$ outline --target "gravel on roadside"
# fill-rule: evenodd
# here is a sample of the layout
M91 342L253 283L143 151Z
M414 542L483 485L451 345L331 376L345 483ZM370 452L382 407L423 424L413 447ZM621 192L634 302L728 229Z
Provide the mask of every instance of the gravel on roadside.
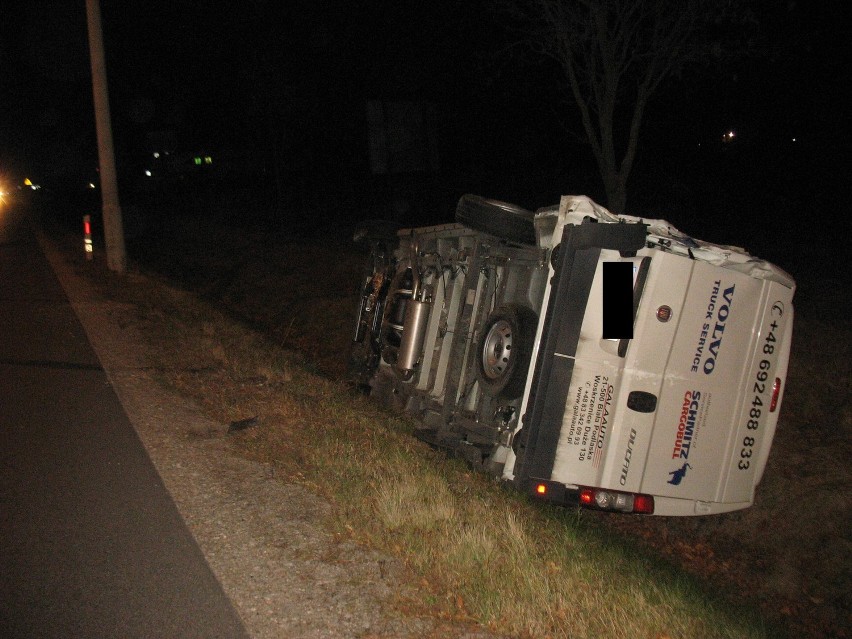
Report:
M115 390L167 488L212 569L235 606L251 636L260 639L422 638L493 639L497 636L482 627L433 614L412 602L418 601L416 580L400 561L330 532L328 521L331 505L301 484L276 475L275 467L236 456L229 448L226 424L212 422L193 403L160 385L146 363L146 344L131 322L118 320L128 317L128 303L103 298L81 270L103 268L70 255L58 244L41 236L41 244Z

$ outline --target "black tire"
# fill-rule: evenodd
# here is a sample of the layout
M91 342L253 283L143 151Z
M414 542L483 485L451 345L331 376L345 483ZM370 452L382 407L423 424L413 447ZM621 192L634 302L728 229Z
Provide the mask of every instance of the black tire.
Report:
M490 396L514 399L523 394L538 321L536 313L524 306L511 304L497 308L487 319L476 351L478 363L478 377L482 391Z
M468 227L511 242L534 245L536 241L535 229L533 223L534 213L515 205L470 194L461 196L456 211L456 221Z

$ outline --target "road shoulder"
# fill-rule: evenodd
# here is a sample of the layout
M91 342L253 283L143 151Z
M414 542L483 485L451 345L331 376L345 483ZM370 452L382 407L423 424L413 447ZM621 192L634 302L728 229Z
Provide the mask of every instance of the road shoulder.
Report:
M413 593L400 561L331 534L327 524L332 506L300 484L278 476L273 466L243 459L229 449L227 424L212 422L193 403L162 386L148 365L144 343L129 324L119 320L134 310L125 303L104 299L86 279L84 268L100 268L68 256L55 242L41 236L42 247L85 330L125 410L208 563L234 605L253 638L429 637L441 636L485 639L491 635L470 627L449 629L442 620L401 614L398 603Z

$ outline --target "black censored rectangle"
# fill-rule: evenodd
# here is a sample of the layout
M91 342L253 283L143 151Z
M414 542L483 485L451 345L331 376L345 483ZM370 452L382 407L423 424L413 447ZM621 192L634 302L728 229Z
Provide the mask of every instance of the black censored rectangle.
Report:
M603 262L603 339L633 339L633 276L634 264L630 262Z

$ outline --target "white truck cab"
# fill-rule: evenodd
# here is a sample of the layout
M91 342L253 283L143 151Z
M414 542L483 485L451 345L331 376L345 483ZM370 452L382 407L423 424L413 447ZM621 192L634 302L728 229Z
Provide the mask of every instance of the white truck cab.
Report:
M363 234L372 244L371 262L362 284L351 362L354 383L383 401L418 417L417 437L451 451L539 499L606 510L659 515L705 515L749 507L764 470L777 423L791 344L794 280L782 270L739 249L693 240L663 221L615 215L583 196L564 196L558 205L532 213L509 204L472 196L460 198L455 224Z

